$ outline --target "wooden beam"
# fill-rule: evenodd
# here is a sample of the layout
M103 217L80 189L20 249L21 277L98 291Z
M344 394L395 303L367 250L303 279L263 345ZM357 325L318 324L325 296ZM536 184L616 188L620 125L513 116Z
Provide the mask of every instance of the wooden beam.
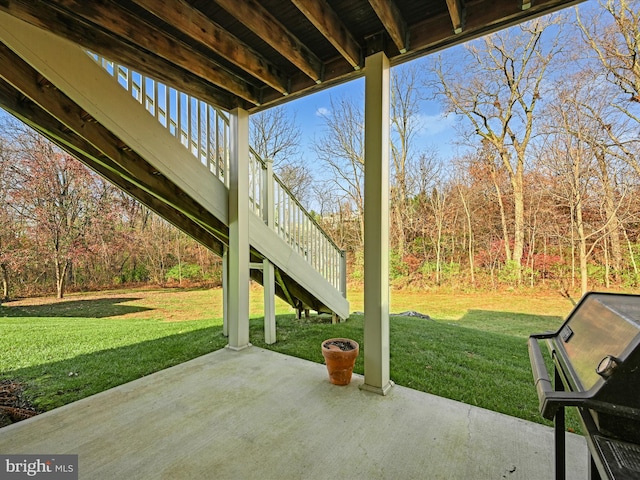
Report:
M323 63L314 53L287 29L256 0L215 0L219 5L241 22L308 76L317 83L321 83L323 74Z
M255 87L245 82L205 56L195 51L188 45L181 41L170 36L162 30L150 25L110 0L101 2L88 2L84 0L50 0L49 4L53 5L74 16L81 18L98 26L98 28L119 40L123 39L157 55L180 67L185 69L245 100L257 105L260 101L259 93Z
M340 84L346 81L358 78L363 75L363 69L355 70L342 57L336 56L334 59L325 63L324 78L322 84L317 84L307 76L300 72L296 72L291 78L291 93L287 96L287 100L292 100L318 91L327 89L331 86ZM254 113L275 105L282 101L282 96L272 91L264 94L262 105L255 107L249 109L250 113Z
M330 42L351 65L356 70L361 69L362 55L361 49L349 30L346 28L336 13L325 0L291 0L307 18Z
M277 283L280 287L285 295L286 300L288 304L295 308L297 303L290 293L288 289L285 281L283 281L282 275L279 269L275 269L274 274L275 278L277 279Z
M80 22L61 11L52 8L48 2L37 0L12 0L10 1L0 1L0 10L39 28L49 31L107 58L129 66L142 73L227 110L236 105L234 97L211 83L187 70L178 68L170 62L147 51L142 50L100 30Z
M176 28L194 40L206 46L222 57L234 64L284 95L288 94L288 82L285 76L277 68L261 55L202 13L183 0L166 0L158 2L157 0L132 0L133 2L146 9L160 19Z
M561 0L537 0L528 10L522 11L520 2L511 0L480 0L466 3L463 10L464 26L462 33L455 35L449 25L450 16L448 12L410 26L411 50L401 58L392 58L393 65L412 60L443 49L466 42L540 16L564 9L570 6L579 4L583 0L573 0L568 2Z
M408 32L407 25L401 13L396 4L393 0L368 0L388 33L401 54L405 53L408 49Z
M464 27L463 8L462 0L447 0L447 5L449 12L455 35L456 34L462 33Z

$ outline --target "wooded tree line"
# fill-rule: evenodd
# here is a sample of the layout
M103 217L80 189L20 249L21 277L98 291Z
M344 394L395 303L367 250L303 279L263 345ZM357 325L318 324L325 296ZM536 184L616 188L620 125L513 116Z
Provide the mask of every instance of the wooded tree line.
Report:
M553 282L561 288L589 289L613 284L637 287L640 246L639 200L640 160L640 2L627 0L605 1L537 20L487 37L393 71L391 116L392 242L391 274L398 284L474 286L529 285ZM360 274L363 240L363 177L364 165L362 107L352 98L335 99L325 120L325 132L315 146L333 188L323 194L321 215L340 243L353 253L356 275ZM421 102L437 99L446 115L455 116L459 154L443 163L437 151L420 151L416 146Z
M490 287L546 284L564 289L586 289L614 285L637 286L640 281L640 201L640 0L603 1L595 3L503 31L392 70L391 145L391 277L397 285L472 287ZM0 271L4 297L40 293L54 286L61 297L67 287L98 288L134 282L220 281L218 258L25 127L8 122L0 133ZM317 162L301 157L300 128L282 107L251 116L251 143L262 157L273 159L276 172L348 253L351 279L362 279L364 146L362 103L353 97L332 99L329 111L323 117L325 129L314 142ZM422 109L426 100L437 100L444 111L443 122L455 117L459 154L443 161L436 148L419 148Z
M0 129L0 275L2 286L0 298L48 293L54 288L60 299L68 288L77 290L98 289L134 283L179 284L189 281L216 283L220 281L219 259L208 250L194 241L136 201L89 170L83 165L25 126L15 121L5 121Z

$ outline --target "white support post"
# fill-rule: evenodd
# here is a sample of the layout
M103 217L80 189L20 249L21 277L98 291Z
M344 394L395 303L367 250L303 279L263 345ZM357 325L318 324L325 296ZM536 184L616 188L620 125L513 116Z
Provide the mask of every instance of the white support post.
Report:
M275 273L274 266L266 257L263 261L263 277L264 299L264 332L266 344L272 344L277 341L276 332L275 303ZM273 160L266 158L266 171L264 177L264 183L262 187L262 200L264 220L269 228L273 230L274 224L274 199L273 176Z
M229 178L229 254L228 264L229 268L228 295L228 323L229 343L226 347L233 350L241 350L250 346L249 339L249 225L248 215L249 211L249 116L247 110L236 108L230 112L230 155Z
M222 283L223 319L223 334L226 338L229 335L228 330L228 308L229 304L228 283L228 247L223 245L222 266Z
M390 379L389 327L389 123L390 74L389 61L383 51L370 56L365 59L365 175L364 198L364 310L365 314L364 327L364 342L366 346L364 357L364 385L360 388L386 396L393 383Z
M271 344L276 343L277 339L276 334L275 301L275 275L274 266L269 260L265 259L263 261L263 276L264 298L264 326L265 344Z

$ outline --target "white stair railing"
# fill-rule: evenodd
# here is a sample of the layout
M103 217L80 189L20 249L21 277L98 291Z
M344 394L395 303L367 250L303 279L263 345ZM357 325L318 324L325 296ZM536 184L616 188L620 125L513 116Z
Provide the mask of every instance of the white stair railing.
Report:
M116 63L90 53L91 57L123 88L141 105L174 137L219 179L226 184L229 162L229 120L225 113L201 100L159 82Z
M88 52L91 57L124 89L142 106L174 137L217 178L227 185L229 162L229 118L227 113L201 100L109 60ZM265 208L272 203L271 210L273 222L268 222L273 230L333 286L345 296L346 292L346 262L344 253L321 228L310 213L306 210L254 150L250 148L249 171L249 198L251 210L266 222L268 216ZM266 198L266 192L273 190L273 203ZM270 190L266 182L272 182Z
M270 202L266 194L269 189L265 182L272 182L273 202L271 209L273 221L271 226L285 242L301 256L335 288L345 294L346 269L345 254L321 228L313 217L300 203L282 181L268 168L267 163L251 148L249 168L250 176L250 204L254 213L266 221L268 217L266 210Z

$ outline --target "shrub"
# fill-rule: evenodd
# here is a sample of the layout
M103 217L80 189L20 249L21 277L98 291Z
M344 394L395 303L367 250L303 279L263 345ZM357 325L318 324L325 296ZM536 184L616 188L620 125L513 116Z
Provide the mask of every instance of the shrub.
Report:
M193 264L186 263L181 265L175 265L167 272L166 277L167 280L173 280L175 281L186 280L196 281L204 279L203 278L201 266Z

